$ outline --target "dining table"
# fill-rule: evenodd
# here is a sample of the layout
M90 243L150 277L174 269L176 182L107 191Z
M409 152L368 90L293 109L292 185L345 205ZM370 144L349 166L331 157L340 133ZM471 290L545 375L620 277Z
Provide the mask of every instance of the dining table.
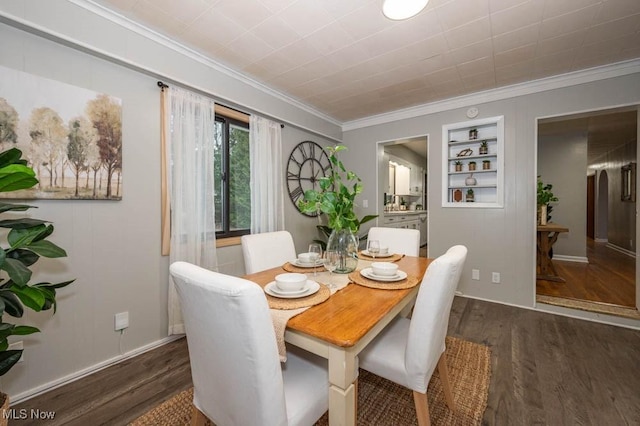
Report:
M407 314L416 298L423 276L432 259L412 256L400 256L395 262L401 271L405 272L408 278L418 282L414 287L401 289L373 288L354 283L353 274L371 265L371 260L359 259L356 271L349 274L331 274L325 270L307 273L309 279L333 287L330 296L323 302L310 307L288 319L284 333L284 340L287 344L296 346L327 359L328 363L329 389L329 422L330 426L341 425L355 425L357 418L357 398L358 354L399 314ZM271 269L243 276L244 278L260 284L263 288L285 270L280 266Z

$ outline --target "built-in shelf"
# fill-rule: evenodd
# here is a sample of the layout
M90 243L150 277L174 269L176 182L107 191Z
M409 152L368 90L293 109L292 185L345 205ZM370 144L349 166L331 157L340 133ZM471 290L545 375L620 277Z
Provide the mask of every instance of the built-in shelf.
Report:
M503 207L503 156L504 122L503 116L482 119L445 125L443 127L443 207L484 207L499 208ZM475 163L475 170L468 170L471 162ZM473 193L472 201L468 194L470 189ZM457 163L459 170L455 170Z

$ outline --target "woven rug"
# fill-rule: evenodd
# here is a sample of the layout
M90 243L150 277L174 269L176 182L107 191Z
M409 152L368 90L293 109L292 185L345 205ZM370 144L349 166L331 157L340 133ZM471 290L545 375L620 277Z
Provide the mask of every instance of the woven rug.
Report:
M428 389L428 400L432 425L480 425L486 408L490 378L490 351L488 347L452 337L447 337L447 358L456 411L451 413L446 405L437 369L431 380ZM358 426L417 425L417 421L412 392L404 388L361 369L358 384ZM134 421L130 426L168 426L189 425L191 421L193 388L175 396ZM316 426L328 426L328 412L316 424Z

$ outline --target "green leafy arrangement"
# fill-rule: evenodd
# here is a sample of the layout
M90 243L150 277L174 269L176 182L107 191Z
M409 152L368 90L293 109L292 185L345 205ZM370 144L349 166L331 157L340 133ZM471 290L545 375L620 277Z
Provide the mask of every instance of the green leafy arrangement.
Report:
M8 337L14 335L29 335L40 331L37 327L22 325L16 325L5 321L5 314L19 319L24 315L24 306L37 312L51 309L56 310L56 290L71 284L74 280L57 283L42 282L30 284L32 272L29 268L42 257L53 258L65 257L67 252L47 239L54 232L54 227L49 222L37 219L12 217L0 220L0 227L9 229L6 239L8 246L0 249L0 271L4 271L0 277L0 376L8 372L22 356L22 350L9 350ZM30 188L38 183L33 169L28 166L26 160L21 159L22 152L15 147L0 153L0 192L8 192ZM0 201L0 213L23 211L37 207L23 204L13 204Z
M359 220L354 211L356 196L362 192L362 185L361 180L353 171L347 171L343 163L338 157L338 153L348 148L342 145L325 147L332 166L331 172L326 176L319 178L319 190L305 190L304 198L298 203L301 210L306 213L311 213L319 211L325 214L328 220L326 227L329 230L349 229L356 234L361 225L376 218L378 215L368 215ZM326 234L328 233L319 226L322 231Z
M539 175L537 178L537 206L539 207L545 205L547 206L547 220L549 221L551 218L551 211L553 210L553 206L549 203L556 202L559 200L552 191L553 186L550 184L544 184Z

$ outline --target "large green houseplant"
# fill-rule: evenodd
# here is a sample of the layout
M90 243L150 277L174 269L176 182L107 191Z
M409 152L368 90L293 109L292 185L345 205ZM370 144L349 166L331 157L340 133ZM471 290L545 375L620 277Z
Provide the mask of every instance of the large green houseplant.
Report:
M71 284L73 280L57 283L42 282L30 283L32 272L30 268L41 257L54 258L65 257L67 252L47 239L54 231L53 225L43 220L17 216L10 212L20 212L36 207L24 204L17 204L0 201L0 211L5 217L0 219L0 227L8 230L5 237L5 243L0 251L0 377L8 372L18 361L22 354L22 350L9 350L8 337L35 333L40 331L36 327L13 324L6 316L17 318L23 317L25 307L37 312L53 308L54 314L56 309L56 290ZM0 192L9 192L33 187L38 181L33 170L22 157L22 152L15 147L0 153Z
M301 210L308 213L319 212L324 213L327 219L326 225L320 225L319 228L324 234L329 236L326 246L327 249L335 249L342 252L341 263L336 272L346 273L355 269L358 244L357 234L361 225L376 218L376 215L367 215L360 219L355 215L356 198L362 191L362 181L355 172L348 171L337 155L348 148L342 145L325 147L332 166L330 173L318 180L319 190L306 190L303 198L299 203Z

